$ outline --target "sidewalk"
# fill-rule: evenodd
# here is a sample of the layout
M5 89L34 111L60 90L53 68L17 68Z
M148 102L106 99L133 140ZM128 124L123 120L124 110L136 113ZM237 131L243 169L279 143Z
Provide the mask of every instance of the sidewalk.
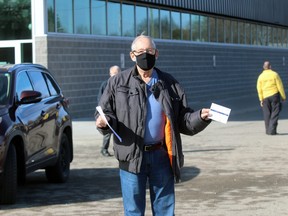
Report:
M281 115L278 130L279 136L267 136L264 132L264 123L257 99L245 97L235 101L223 101L218 103L232 109L228 124L213 122L202 132L192 137L182 135L185 164L182 170L182 182L176 185L176 216L183 216L193 215L198 216L281 216L287 215L288 196L288 173L284 171L288 163L287 151L288 125L288 113L285 104ZM12 206L0 206L0 215L8 216L27 215L47 216L82 215L88 216L123 215L122 201L118 173L117 162L114 157L107 158L100 155L102 136L96 131L93 119L77 119L73 122L75 155L71 168L71 175L68 183L58 185L47 183L44 172L40 171L28 176L27 184L19 189L19 198L17 204ZM148 191L147 193L147 216L151 215Z

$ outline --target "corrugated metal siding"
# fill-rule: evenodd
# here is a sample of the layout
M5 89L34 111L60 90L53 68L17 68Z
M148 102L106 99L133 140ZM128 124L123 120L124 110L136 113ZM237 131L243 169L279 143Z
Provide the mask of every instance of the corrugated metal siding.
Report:
M203 102L206 106L209 101L215 101L234 98L240 98L245 95L255 94L255 101L257 101L256 85L257 77L262 67L263 62L268 59L272 63L273 69L280 74L283 83L288 83L287 64L283 66L283 58L288 59L288 54L287 49L280 49L268 47L254 47L234 45L201 43L181 42L166 41L159 39L154 39L160 52L160 56L155 65L162 70L172 74L181 84L185 90L189 103L193 108L202 107ZM59 82L65 95L69 98L70 104L70 111L74 117L93 117L97 103L97 95L101 82L108 78L107 69L112 65L116 64L121 65L119 56L124 53L125 55L125 69L134 65L129 56L130 46L132 41L131 38L107 37L77 37L74 35L52 34L50 35L36 38L35 45L38 52L36 58L36 62L47 66L50 70L54 72L55 77ZM217 64L213 65L213 56L216 56ZM45 49L46 44L48 45L48 49Z
M156 4L166 6L185 9L201 12L207 13L211 13L233 17L246 19L263 22L274 24L280 24L278 25L288 26L288 11L287 13L288 5L288 0L139 0L136 2L143 2ZM135 1L130 0L134 3Z

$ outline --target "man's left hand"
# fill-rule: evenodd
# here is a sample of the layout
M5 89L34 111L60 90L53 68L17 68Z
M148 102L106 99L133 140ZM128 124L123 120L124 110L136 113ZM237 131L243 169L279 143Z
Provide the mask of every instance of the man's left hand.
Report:
M209 120L209 113L210 109L206 108L203 108L201 111L201 118L204 120Z

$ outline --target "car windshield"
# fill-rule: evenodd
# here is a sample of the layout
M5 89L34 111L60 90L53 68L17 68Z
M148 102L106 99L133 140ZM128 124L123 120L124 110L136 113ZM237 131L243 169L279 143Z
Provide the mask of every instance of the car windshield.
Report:
M0 73L0 105L5 105L7 103L9 94L10 84L10 75L7 73Z

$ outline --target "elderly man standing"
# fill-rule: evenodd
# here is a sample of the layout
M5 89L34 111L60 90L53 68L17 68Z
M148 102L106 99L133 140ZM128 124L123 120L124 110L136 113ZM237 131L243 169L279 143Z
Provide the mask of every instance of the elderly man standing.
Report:
M205 108L195 111L188 107L184 91L179 83L173 76L154 67L159 53L153 40L147 36L142 35L135 38L131 46L130 58L135 64L135 66L120 73L109 79L107 87L104 92L99 104L102 108L107 118L109 123L112 127L123 140L114 138L114 150L115 156L119 162L121 184L125 216L140 216L145 216L146 194L146 183L149 183L150 196L152 211L152 215L167 216L174 216L175 201L174 180L179 181L180 177L180 169L183 165L184 161L180 133L188 135L193 135L205 129L210 122L209 118L209 109ZM110 132L109 128L104 119L96 112L96 125L99 131L104 134Z
M277 72L276 72L271 69L271 65L269 61L265 61L263 67L263 72L259 76L257 82L257 87L258 95L263 112L265 124L266 134L269 135L277 135L277 128L279 116L281 109L281 99L286 101L286 97L283 85L280 77Z

